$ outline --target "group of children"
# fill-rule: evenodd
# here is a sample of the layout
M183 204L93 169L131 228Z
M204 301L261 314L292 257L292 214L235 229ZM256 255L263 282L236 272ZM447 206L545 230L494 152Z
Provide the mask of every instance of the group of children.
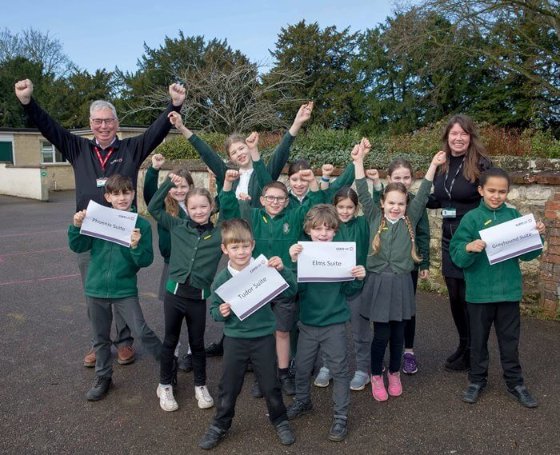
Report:
M377 170L364 170L364 159L372 145L364 138L350 153L351 163L339 178L330 185L331 165L324 165L320 186L308 163L301 159L291 164L288 180L291 190L276 180L288 159L290 143L312 111L312 104L303 105L267 167L262 163L258 150L258 133L245 138L233 136L225 146L230 160L237 169L230 169L209 146L185 127L178 113L170 113L170 120L191 142L216 176L219 192L216 201L207 189L195 187L187 170L174 170L157 189L157 173L163 157L155 155L148 185L148 211L158 223L159 245L165 264L161 280L165 326L163 344L145 323L138 300L136 277L139 268L149 266L153 260L152 239L149 223L139 216L129 248L79 233L86 211L77 212L69 232L70 247L75 252L91 251L92 263L88 271L85 288L96 353L96 379L86 398L93 401L104 397L111 383L111 307L120 314L160 364L160 380L155 392L164 411L179 409L173 393L176 370L176 353L182 322L186 321L198 407L210 408L215 405L207 385L204 337L208 307L213 319L224 323L224 358L214 419L198 445L204 449L214 448L229 431L248 362L252 364L260 393L265 398L268 415L282 444L291 445L296 439L289 421L313 409L310 392L311 378L318 355L323 364L314 384L325 386L333 379L333 418L327 439L340 442L347 436L350 390L362 390L371 381L373 399L380 401L402 395L401 370L411 375L419 371L413 349L416 310L414 297L418 275L425 279L429 265L429 232L425 208L437 168L446 161L446 152L436 152L415 197L409 191L413 175L410 163L396 159L389 168L386 188L381 187ZM480 315L481 326L473 330L471 380L465 396L474 402L486 383L488 356L486 345L491 324L496 326L508 390L525 406L534 406L522 380L517 351L519 336L519 302L521 298L521 278L517 257L490 267L478 230L521 216L504 204L510 183L506 172L493 168L480 177L481 206L466 215L451 244L453 258L465 271L468 304ZM247 267L262 253L268 260L268 266L278 270L289 287L250 317L240 320L215 290ZM303 249L300 240L319 242L343 241L356 243L356 266L350 271L354 280L345 282L297 283L297 260ZM114 175L105 182L106 200L117 210L133 210L134 192L131 180ZM352 377L348 359L345 324L351 322L357 369ZM290 373L290 332L298 335L295 357L295 379ZM223 253L228 259L227 267L215 275ZM383 361L388 344L390 361L385 375ZM286 408L282 391L296 397ZM540 252L524 254L520 259L530 260ZM373 181L373 196L365 177ZM510 286L496 287L505 279ZM537 230L545 232L541 222ZM355 181L356 191L349 187Z

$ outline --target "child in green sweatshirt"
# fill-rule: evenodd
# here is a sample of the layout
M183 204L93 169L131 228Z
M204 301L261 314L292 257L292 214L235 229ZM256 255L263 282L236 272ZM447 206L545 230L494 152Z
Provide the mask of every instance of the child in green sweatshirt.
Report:
M255 244L249 224L245 220L233 219L222 223L222 252L229 257L228 265L216 277L212 285L212 293L210 297L210 312L214 320L224 323L224 343L223 372L219 388L219 396L216 413L213 422L199 444L202 449L211 449L217 445L230 428L235 411L235 405L243 384L247 363L251 361L262 392L266 400L269 419L275 427L281 443L285 445L293 444L295 438L288 422L280 385L276 372L276 352L274 335L276 324L275 316L269 303L241 321L233 312L230 304L219 297L215 290L234 276L251 265L254 261L252 254ZM286 267L278 256L268 258L268 266L276 269L290 286L281 294L287 297L295 296L297 288L294 274Z
M360 291L366 274L365 267L357 264L351 271L356 280L339 282L302 283L298 284L299 304L299 334L296 358L296 398L288 410L288 418L293 419L311 410L312 406L310 394L311 375L317 354L321 348L333 380L333 392L334 412L333 421L328 437L330 441L343 441L347 434L347 421L350 396L350 374L348 364L346 333L346 323L350 318L350 312L346 298ZM313 242L331 242L338 230L340 222L335 208L329 204L318 204L309 210L305 218L304 230ZM291 260L295 263L303 250L302 244L294 244L290 249Z
M469 384L463 395L463 401L471 404L476 402L487 382L489 357L487 344L490 330L493 323L499 345L503 374L509 393L525 407L533 408L537 406L537 402L529 393L524 384L519 358L518 350L520 333L520 321L519 302L522 297L522 277L518 260L529 261L541 255L542 248L490 265L487 255L483 254L487 244L480 238L480 231L520 217L520 213L514 208L507 206L506 201L510 186L510 179L507 173L499 168L491 168L480 175L478 190L483 199L478 207L467 213L462 220L450 243L450 252L453 262L459 267L463 268L466 284L466 299L470 326L471 344ZM536 222L538 234L543 235L546 228L542 222Z
M96 357L95 369L96 375L93 385L86 395L88 401L97 401L105 397L112 382L111 343L110 335L113 308L121 315L136 337L140 337L146 349L159 361L163 344L145 322L138 298L137 275L140 268L149 266L153 260L151 227L148 221L141 217L137 218L136 225L131 237L130 248L110 241L81 234L80 230L86 215L86 209L74 214L73 224L69 228L68 233L70 249L77 253L91 251L91 259L85 281L85 291L88 314L92 327ZM119 175L113 175L105 182L105 198L116 210L130 211L135 197L134 187L130 178Z

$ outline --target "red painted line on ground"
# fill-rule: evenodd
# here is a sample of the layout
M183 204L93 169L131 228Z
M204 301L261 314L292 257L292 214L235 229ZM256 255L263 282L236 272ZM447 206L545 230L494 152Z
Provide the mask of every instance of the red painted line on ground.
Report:
M67 229L61 229L61 230L41 231L29 232L25 233L9 234L4 234L0 235L0 238L12 237L16 237L27 236L38 234L49 234L59 232L67 232Z
M0 262L2 262L3 258L14 256L33 254L43 253L57 251L70 250L66 247L62 248L58 248L41 250L34 250L25 252L21 252L2 254L0 256Z
M0 286L13 285L25 284L45 281L56 280L60 280L77 277L81 275L79 274L73 274L69 275L65 275L48 277L39 278L37 279L25 280L18 280L1 283L0 282Z

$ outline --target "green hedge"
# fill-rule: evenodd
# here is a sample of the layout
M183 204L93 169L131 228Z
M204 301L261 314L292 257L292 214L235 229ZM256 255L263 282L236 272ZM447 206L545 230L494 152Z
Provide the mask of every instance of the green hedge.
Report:
M373 149L366 159L366 167L376 167L384 170L390 161L397 155L410 160L415 169L422 170L428 166L433 155L441 146L441 133L445 125L442 121L429 128L425 128L409 134L393 135L384 135L369 137ZM359 130L333 130L313 127L299 134L292 147L290 155L291 159L306 158L316 169L325 163L330 163L338 167L344 167L349 163L351 148L361 139ZM508 130L484 124L480 126L481 138L491 156L515 156L529 158L560 158L560 141L555 139L549 132L540 130L526 130L522 132ZM199 156L187 140L182 137L166 141L157 150L168 159L195 159ZM281 138L280 133L261 133L260 138L261 152L264 159L268 158ZM223 145L227 135L216 133L200 133L199 136L208 143L225 158L226 156Z

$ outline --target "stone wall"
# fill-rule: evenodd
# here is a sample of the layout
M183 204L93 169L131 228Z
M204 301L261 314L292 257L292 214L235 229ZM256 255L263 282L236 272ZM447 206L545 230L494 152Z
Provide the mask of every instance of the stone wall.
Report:
M533 213L537 220L543 220L547 228L544 252L538 259L528 262L522 262L524 292L523 303L530 311L540 313L550 318L560 319L560 160L529 160L501 158L498 163L509 169L515 169L511 172L512 184L507 200L523 214ZM441 210L429 210L429 218L431 230L430 279L420 285L433 291L447 292L441 273ZM196 161L189 161L185 165L190 169L196 184L210 189L215 193L215 180L207 171L203 163ZM166 164L160 175L160 182L170 169L180 164L180 162ZM138 186L139 196L142 192L144 170L142 170L139 177ZM421 174L416 174L417 179L412 189L415 192L418 188ZM139 208L141 212L146 209L140 196L139 199ZM287 176L283 175L280 180L285 181ZM335 175L339 174L341 170L336 170Z

